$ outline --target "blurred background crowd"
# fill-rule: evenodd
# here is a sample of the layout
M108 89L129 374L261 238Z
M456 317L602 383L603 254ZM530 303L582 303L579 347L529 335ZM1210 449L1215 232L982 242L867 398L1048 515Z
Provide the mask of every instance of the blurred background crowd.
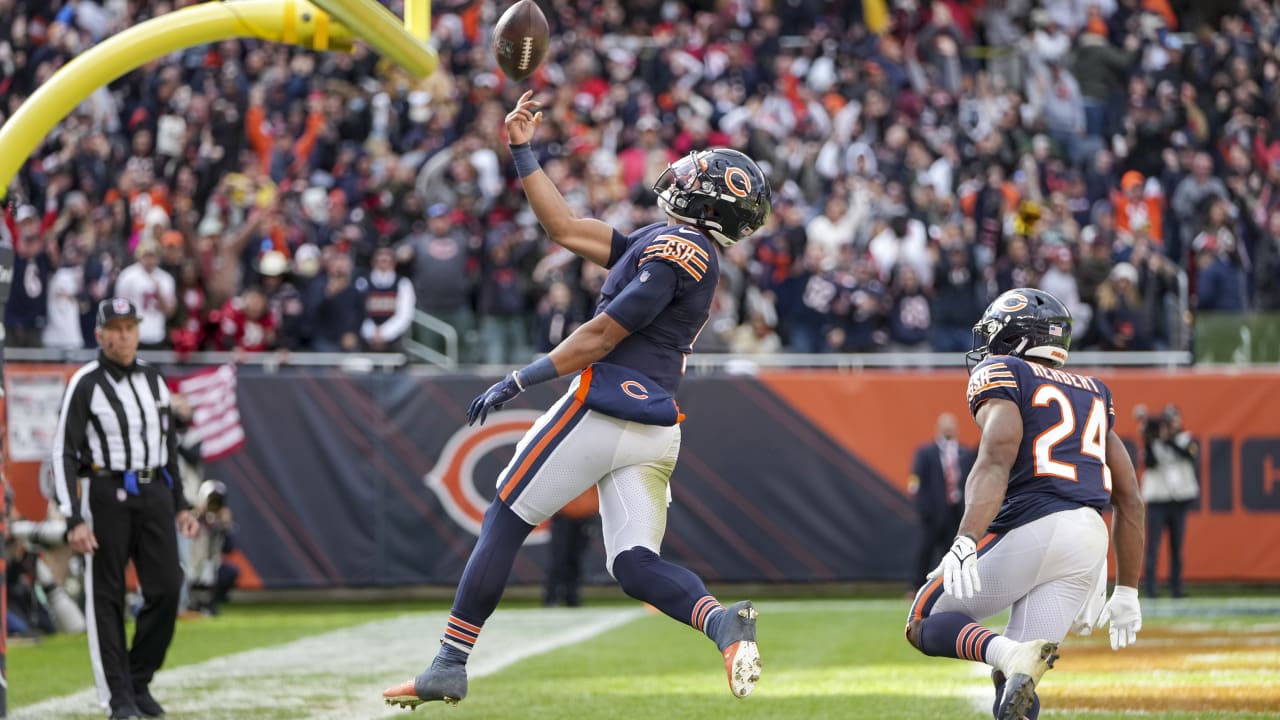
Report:
M660 219L649 187L670 161L698 147L729 144L761 161L773 183L774 211L766 227L725 253L719 295L698 350L742 353L967 350L972 324L996 292L1033 284L1064 298L1076 317L1075 347L1134 350L1187 347L1195 311L1280 310L1280 2L1169 0L897 0L541 1L552 24L551 54L527 84L506 81L493 64L488 33L504 3L451 0L435 3L433 35L441 70L419 81L367 51L320 54L256 40L228 41L171 54L99 90L43 142L16 179L5 227L19 256L5 319L10 345L76 348L92 343L91 310L108 293L133 298L144 311L143 348L342 351L399 349L420 309L457 329L463 362L516 363L551 347L590 315L604 272L549 244L528 210L507 152L503 118L521 92L531 86L545 102L545 119L535 143L544 167L578 213L603 218L625 232ZM0 121L75 55L123 28L192 3L127 0L0 0Z

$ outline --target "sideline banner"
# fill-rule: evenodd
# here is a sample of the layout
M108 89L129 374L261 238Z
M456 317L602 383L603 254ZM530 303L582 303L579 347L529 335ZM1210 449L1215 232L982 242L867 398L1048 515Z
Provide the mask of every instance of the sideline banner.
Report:
M565 379L530 389L480 427L466 428L465 407L491 380L472 376L352 375L335 370L293 369L271 374L240 367L236 389L245 448L209 464L209 475L228 483L245 563L266 587L319 587L456 583L496 480L523 432L568 387ZM978 434L965 405L966 374L959 371L777 371L758 376L690 376L678 394L686 415L663 556L690 567L709 581L906 581L914 564L916 521L906 486L913 451L932 439L937 414L952 411L960 421L960 441L973 446ZM1187 579L1277 582L1280 573L1280 371L1229 372L1104 370L1095 375L1114 390L1119 435L1131 442L1139 435L1133 407L1181 406L1187 428L1202 441L1201 498L1190 515L1185 560ZM20 508L30 517L42 517L44 505L35 483L35 462L11 465ZM533 533L512 574L516 582L539 583L544 577L545 531ZM587 558L590 580L608 582L598 540ZM10 376L50 371L50 367L10 366Z

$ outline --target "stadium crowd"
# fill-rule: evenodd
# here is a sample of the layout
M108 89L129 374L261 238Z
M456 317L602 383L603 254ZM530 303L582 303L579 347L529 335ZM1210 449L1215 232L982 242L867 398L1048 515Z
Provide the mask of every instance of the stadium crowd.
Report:
M660 219L649 187L669 162L696 147L729 144L762 161L772 179L775 209L765 229L726 252L718 300L698 350L746 353L969 349L971 325L996 292L1034 284L1066 300L1077 320L1076 348L1155 349L1184 345L1192 311L1280 310L1280 3L1255 0L1219 4L1174 0L864 0L722 0L718 2L544 0L554 37L550 55L529 82L546 101L546 120L535 143L543 166L575 208L627 230ZM492 61L487 33L503 3L436 2L433 35L441 70L420 81L367 51L320 54L257 40L231 40L168 55L94 93L41 144L13 184L6 228L17 248L17 273L5 317L10 344L67 348L92 343L92 308L109 293L133 298L144 309L143 346L194 349L394 350L409 330L415 307L450 323L463 339L463 360L514 364L551 347L588 316L604 274L545 241L516 185L501 121L525 85L505 80ZM85 49L123 28L192 3L127 0L0 0L0 119L6 119L49 76Z

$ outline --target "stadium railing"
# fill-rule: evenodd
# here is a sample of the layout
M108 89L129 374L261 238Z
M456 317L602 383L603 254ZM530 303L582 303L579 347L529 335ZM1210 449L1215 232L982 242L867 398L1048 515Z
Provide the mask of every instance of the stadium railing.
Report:
M412 368L416 372L433 373L463 370L480 374L503 374L511 369L505 366L478 365L463 367L445 357L438 363L414 363L407 353L330 353L273 351L250 353L216 352L179 353L153 350L139 352L140 358L156 364L204 366L231 363L261 367L270 372L285 367L333 367L356 373ZM916 353L808 354L737 355L728 353L693 353L688 360L689 371L749 374L764 369L828 369L835 370L898 369L902 370L964 368L964 353ZM1076 351L1071 354L1071 367L1114 367L1183 368L1192 365L1192 353L1184 351L1122 352ZM82 364L96 357L97 349L64 350L29 348L7 348L4 355L7 362ZM456 333L451 350L456 359Z

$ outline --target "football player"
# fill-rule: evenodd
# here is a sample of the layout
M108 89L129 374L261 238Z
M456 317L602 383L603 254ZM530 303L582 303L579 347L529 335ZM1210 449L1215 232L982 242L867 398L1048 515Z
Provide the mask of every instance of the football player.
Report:
M430 666L414 679L383 691L387 703L410 707L437 699L456 704L467 693L466 661L485 623L499 602L516 553L532 529L591 486L597 485L608 569L626 593L707 635L721 651L733 695L748 696L760 677L760 659L755 634L756 610L748 600L724 608L694 573L660 557L670 495L668 484L680 450L680 412L673 398L684 372L685 360L708 317L718 280L718 248L732 245L763 226L771 209L770 183L755 162L738 151L720 148L694 152L669 166L653 188L669 222L650 225L625 236L599 219L576 218L551 180L541 169L530 142L543 116L528 91L505 120L513 158L532 209L552 241L609 270L595 315L545 356L511 374L475 399L468 411L468 422L480 421L531 385L578 372L567 393L547 411L518 443L513 459L498 477L496 497L486 513L479 538L462 575L438 653Z
M982 433L977 458L966 485L966 506L957 538L912 603L906 635L911 644L924 653L991 664L996 691L993 713L999 720L1035 719L1040 709L1035 687L1056 659L1058 645L1095 596L1105 593L1108 534L1101 512L1109 505L1114 509L1113 530L1117 562L1117 582L1110 600L1078 629L1082 634L1109 621L1112 650L1133 644L1142 625L1137 593L1144 543L1144 510L1131 460L1113 429L1115 417L1110 389L1095 378L1059 370L1067 361L1072 328L1069 312L1057 298L1034 288L1006 291L990 305L974 328L973 368L968 383L968 403ZM1011 607L1010 621L1002 635L985 628L979 622Z

